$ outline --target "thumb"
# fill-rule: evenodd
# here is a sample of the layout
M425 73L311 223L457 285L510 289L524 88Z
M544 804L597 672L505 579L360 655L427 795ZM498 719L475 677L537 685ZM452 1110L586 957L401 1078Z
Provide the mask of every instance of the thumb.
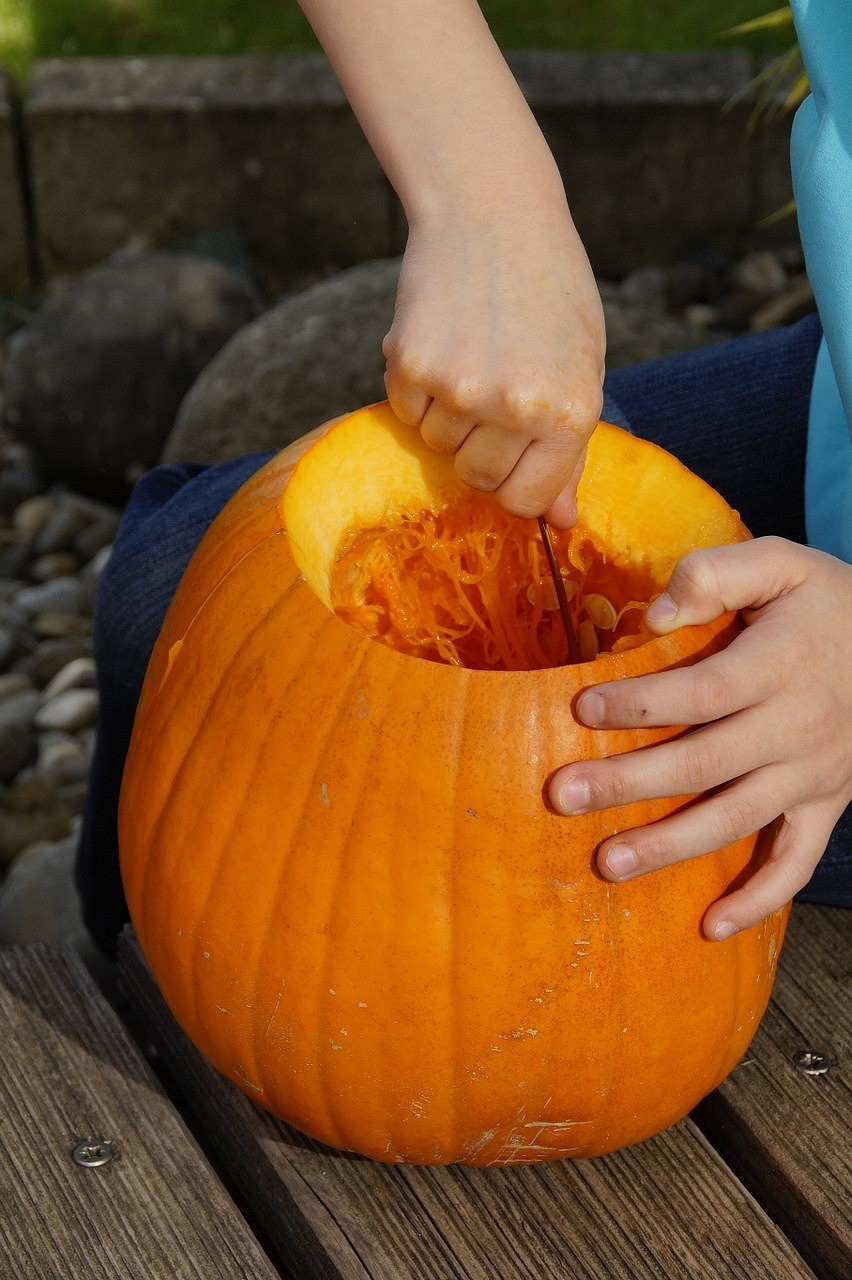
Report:
M664 592L649 605L644 618L650 628L658 634L666 634L684 625L709 623L726 612L759 608L799 583L805 574L798 552L803 550L780 538L768 537L742 543L697 550L689 553L677 562Z

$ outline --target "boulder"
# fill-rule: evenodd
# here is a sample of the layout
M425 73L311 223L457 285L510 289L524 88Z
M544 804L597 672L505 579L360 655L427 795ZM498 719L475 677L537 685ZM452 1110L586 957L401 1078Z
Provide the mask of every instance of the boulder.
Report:
M380 346L392 320L400 262L394 259L375 261L346 270L278 304L231 339L201 375L186 398L162 454L162 461L223 461L241 453L279 448L325 420L384 397L384 359Z
M31 322L10 339L5 374L6 418L17 435L29 443L44 473L86 494L121 502L133 478L156 461L184 397L201 371L233 333L261 313L263 302L247 278L212 260L187 254L125 253L57 286Z

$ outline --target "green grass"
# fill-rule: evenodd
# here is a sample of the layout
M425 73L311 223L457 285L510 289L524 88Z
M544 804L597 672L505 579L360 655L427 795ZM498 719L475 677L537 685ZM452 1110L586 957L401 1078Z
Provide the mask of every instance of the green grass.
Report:
M306 51L317 47L295 0L0 0L0 61L22 78L34 58L83 55L238 54ZM483 8L502 47L598 50L655 50L721 48L732 46L722 35L725 30L777 6L781 0L482 0ZM789 29L752 38L747 46L757 52L782 48L789 42Z

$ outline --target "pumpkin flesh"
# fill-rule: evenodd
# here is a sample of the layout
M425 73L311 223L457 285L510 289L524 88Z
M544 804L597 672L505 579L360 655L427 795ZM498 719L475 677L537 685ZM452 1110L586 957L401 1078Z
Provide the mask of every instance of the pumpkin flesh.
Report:
M449 461L430 454L379 405L346 419L312 446L294 471L290 451L278 456L233 499L206 536L176 596L151 661L128 758L120 810L122 868L130 908L143 950L173 1012L206 1057L259 1104L322 1141L384 1160L495 1165L601 1153L641 1140L680 1118L732 1069L750 1041L768 998L787 914L783 912L720 945L702 939L699 923L706 908L764 854L758 836L621 886L604 882L593 868L594 850L604 837L668 813L689 799L655 801L565 820L550 811L542 797L548 776L566 760L607 755L671 737L679 730L590 731L575 721L570 708L582 687L689 661L726 644L739 624L730 617L572 667L511 671L462 669L416 658L379 644L331 612L330 579L354 532L445 504L460 494ZM596 433L579 497L583 525L607 546L611 563L638 561L660 589L674 560L692 545L746 536L734 513L665 454L660 479L644 445L611 428ZM626 481L624 450L640 459ZM641 511L662 512L659 534Z

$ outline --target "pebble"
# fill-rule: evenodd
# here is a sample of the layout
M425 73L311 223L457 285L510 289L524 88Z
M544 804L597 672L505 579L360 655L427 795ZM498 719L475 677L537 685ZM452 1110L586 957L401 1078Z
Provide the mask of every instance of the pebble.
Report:
M77 574L80 567L80 558L75 554L68 552L52 552L39 557L32 565L30 569L30 576L36 581L41 582Z
M57 503L47 494L38 494L20 503L13 514L12 524L26 542L33 543L55 512Z
M109 560L112 550L112 543L101 548L82 569L80 573L81 580L86 581L94 580L96 582L99 578Z
M97 519L90 525L78 533L73 540L72 546L82 560L88 561L105 547L109 546L114 540L119 521L118 513L111 513Z
M9 627L0 622L0 671L4 671L17 657L20 652L20 646L16 632Z
M45 639L54 638L61 638L82 637L91 633L91 619L77 614L57 611L47 611L38 614L32 619L31 630L36 637Z
M35 685L43 688L71 661L79 657L91 656L92 646L90 637L75 636L48 639L39 644L34 652L20 658L15 662L13 670L30 678Z
M36 586L24 588L13 599L13 605L29 617L47 613L78 614L80 606L80 585L75 577L65 576L55 578Z
M53 513L33 541L33 547L38 555L63 551L72 545L74 538L91 522L91 509L86 501L68 493L61 492L57 495Z
M28 677L20 673L8 672L0 676L0 701L14 694L31 690L33 689L33 683Z
M98 695L96 690L92 688L83 689L72 688L43 703L35 715L35 727L40 730L61 730L72 733L94 723L97 715L98 703Z
M787 284L787 274L779 255L770 251L759 251L748 255L735 265L732 271L732 280L736 286L761 297L765 300L776 296L783 292Z
M2 456L2 470L0 470L0 515L9 516L15 511L22 501L37 494L43 485L32 452L19 442L6 443Z
M94 659L89 656L74 658L60 670L44 688L42 696L44 703L71 689L89 689L94 687L96 682L96 672Z
M35 752L36 745L34 720L39 709L40 699L37 691L23 690L6 697L0 703L0 781L9 782L28 764Z
M90 766L91 758L90 752L84 749L78 738L66 733L48 730L42 733L39 738L38 749L38 758L33 768L34 776L47 781L58 787L86 782Z

